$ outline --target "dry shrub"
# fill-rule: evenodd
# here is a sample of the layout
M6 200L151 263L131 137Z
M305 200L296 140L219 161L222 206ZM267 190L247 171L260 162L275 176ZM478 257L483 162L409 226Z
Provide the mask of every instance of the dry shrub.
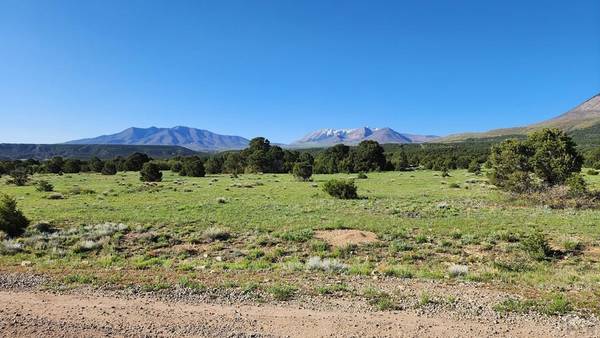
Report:
M565 185L559 185L561 186L556 186L543 190L522 194L521 196L527 200L535 204L548 206L553 209L564 209L568 208L585 209L598 208L599 204L597 193L591 193L573 194L571 189Z

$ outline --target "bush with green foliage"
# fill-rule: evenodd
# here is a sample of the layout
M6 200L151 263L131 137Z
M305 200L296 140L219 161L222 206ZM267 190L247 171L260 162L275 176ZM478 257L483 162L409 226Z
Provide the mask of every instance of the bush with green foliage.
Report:
M205 175L205 169L203 164L201 160L199 159L192 159L194 160L189 160L184 162L182 168L179 173L181 176L198 177L204 177Z
M81 171L82 167L82 163L80 160L76 159L66 159L68 160L64 161L63 168L62 172L67 173L78 173Z
M215 156L206 160L204 164L205 169L206 173L211 174L218 174L222 172L223 168L223 159L224 158Z
M359 172L357 176L357 179L366 179L369 177L365 174L367 173L361 172Z
M333 179L326 182L323 186L323 190L330 195L337 198L342 199L354 199L358 198L357 190L357 186L355 184L353 180L343 180Z
M576 145L573 141L564 131L554 128L552 129L545 129L535 132L528 136L527 143L529 147L533 151L533 155L530 161L534 172L547 186L552 186L564 183L574 173L580 172L583 162L583 158L576 149Z
M468 172L478 175L481 173L481 164L477 159L473 159L469 164L469 165L467 169Z
M7 195L2 195L0 198L0 230L12 237L21 235L29 224L29 220L25 217L21 211L17 209L17 203L15 199Z
M341 144L328 148L318 154L314 161L314 169L315 173L328 174L344 172L348 173L378 171L382 171L388 169L388 164L383 147L375 141L370 140L362 142L354 148Z
M45 180L41 180L36 183L36 190L42 192L52 192L54 188L54 186L49 182Z
M348 171L348 159L350 156L350 147L346 145L342 144L338 144L328 148L321 152L316 155L314 162L314 172L321 174L330 174Z
M355 150L355 160L353 166L355 171L369 172L370 171L381 171L385 170L386 166L386 159L383 148L378 142L371 140L367 140L359 143Z
M488 163L491 169L490 178L492 183L506 190L522 193L535 189L535 177L542 182L542 187L549 187L564 183L572 174L580 171L583 160L581 156L576 150L574 142L562 131L558 129L543 129L529 135L527 140L523 141L517 140L507 140L492 147Z
M532 182L530 178L530 173L532 170L529 160L533 153L531 149L523 142L518 140L507 140L492 147L488 162L491 170L489 176L491 183L506 190L520 193L528 191L532 188Z
M104 166L104 162L97 157L93 157L89 162L88 164L91 171L99 173L103 171L102 170Z
M584 196L588 194L588 189L587 184L585 180L582 175L578 174L574 174L566 180L566 184L569 189L569 194L573 197L580 197Z
M27 184L29 181L29 174L25 168L17 168L12 171L9 173L10 178L7 182L7 183L12 184L19 186L23 186Z
M151 162L146 162L148 163L144 163L140 171L140 180L143 182L158 182L162 181L162 173L160 170L159 166L155 163Z
M534 259L540 261L545 260L553 256L554 252L550 246L549 242L545 234L540 231L535 231L525 238L521 243L521 248Z
M392 165L394 170L401 171L405 171L410 169L410 163L407 155L405 151L404 150L400 150L400 151L394 154L391 159L391 163Z
M302 163L298 163L294 164L293 171L293 176L297 179L303 181L307 181L311 178L313 171L313 167L310 163L306 162L300 162Z
M109 160L105 162L101 172L102 175L115 175L117 172L117 167L114 161L110 160Z
M136 152L127 157L127 158L124 163L125 170L128 171L140 171L145 163L151 162L151 158L147 155L143 153Z
M594 169L589 169L587 172L588 175L594 176L599 174L599 171Z
M236 175L243 172L243 164L244 166L243 160L240 154L235 152L226 153L223 165L223 172L226 173L232 174L236 174Z
M64 160L62 157L56 156L58 157L54 157L46 163L46 168L49 173L52 173L57 174L63 172Z
M171 164L170 169L172 172L179 173L182 171L183 167L183 163L180 161L173 161Z

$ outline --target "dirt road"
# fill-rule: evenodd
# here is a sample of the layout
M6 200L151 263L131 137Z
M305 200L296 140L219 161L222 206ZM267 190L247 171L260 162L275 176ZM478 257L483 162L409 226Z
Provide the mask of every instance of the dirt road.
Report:
M351 310L334 311L330 310L318 311L283 305L270 304L258 305L228 305L163 301L144 297L124 298L112 295L58 294L27 290L1 290L0 295L0 335L6 337L34 336L39 337L155 336L246 337L280 336L303 337L365 337L369 336L424 337L509 336L513 337L600 336L598 327L567 330L523 318L519 320L464 320L443 315L421 315L411 311L389 312L355 312Z

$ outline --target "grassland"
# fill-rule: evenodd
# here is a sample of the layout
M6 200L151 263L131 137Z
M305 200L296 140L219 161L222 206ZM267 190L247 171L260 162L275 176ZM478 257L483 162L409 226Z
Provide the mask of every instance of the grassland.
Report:
M83 284L137 285L148 291L164 289L178 284L200 292L207 288L234 288L251 293L259 288L281 302L306 291L323 295L345 293L360 295L382 309L394 308L393 299L372 290L354 290L342 283L331 285L327 281L357 278L367 281L392 279L439 280L446 283L476 282L514 294L515 298L498 303L497 310L520 312L533 310L550 314L577 311L600 313L600 211L587 209L556 210L524 201L497 190L486 182L485 177L454 170L449 178L432 171L403 172L369 173L367 179L356 180L361 200L336 200L327 195L319 188L327 179L355 177L351 175L315 175L312 182L298 182L290 175L241 175L236 178L220 175L197 178L181 177L166 171L162 183L146 184L139 181L138 173L120 173L114 177L91 174L63 175L35 175L34 180L47 180L53 184L55 192L37 192L34 185L18 187L0 183L0 191L16 197L20 208L34 223L48 222L56 231L40 231L32 227L23 238L1 242L0 268L6 271L32 271L54 276L60 285ZM333 246L314 237L316 230L355 229L376 233L378 241L365 245ZM600 187L600 176L586 176L592 189ZM326 265L315 261L315 257L328 260ZM62 194L63 199L48 199L52 195ZM550 247L543 248L546 238ZM418 302L429 302L428 296Z

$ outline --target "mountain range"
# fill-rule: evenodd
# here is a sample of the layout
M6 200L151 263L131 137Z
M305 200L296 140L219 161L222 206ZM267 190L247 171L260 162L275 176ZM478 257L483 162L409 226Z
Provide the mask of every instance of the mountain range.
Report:
M451 135L437 139L436 142L452 142L463 141L468 139L489 138L516 135L525 135L533 131L543 128L558 128L570 133L577 131L588 129L596 125L600 124L600 94L597 94L568 111L554 118L526 126L489 130L491 131L476 133L464 133Z
M249 144L249 139L238 136L221 135L205 130L180 126L172 128L159 128L155 127L145 128L138 128L132 127L118 133L114 134L65 142L69 144L109 144L132 145L164 145L181 146L192 150L210 152L243 149ZM410 143L422 143L433 139L437 136L405 134L401 134L389 128L372 128L364 127L352 129L323 129L310 133L303 138L289 145L282 145L283 147L300 148L325 147L341 143L352 145L357 144L364 140L374 140L382 144L391 143L399 144Z
M554 127L562 129L573 135L577 135L578 139L600 139L600 93L589 99L563 114L548 120L526 126L491 130L486 132L457 134L441 137L430 135L419 135L400 133L390 128L373 128L365 127L349 129L320 129L309 133L300 139L288 145L280 146L291 148L312 148L327 147L337 144L355 145L364 140L373 140L383 144L404 144L434 142L442 143L447 142L459 142L471 139L502 138L525 135L535 130L546 127ZM249 140L243 137L218 134L205 130L180 126L172 128L130 128L115 134L66 142L70 144L147 145L159 145L180 146L196 151L210 152L242 149L248 146Z
M383 144L394 144L421 143L435 140L438 136L428 135L421 135L405 134L399 133L390 128L378 128L360 127L362 128L344 129L322 129L311 132L302 138L290 144L289 147L296 148L324 147L342 143L348 145L354 145L366 140L373 140Z
M249 140L239 136L222 135L206 130L179 126L172 128L159 128L155 127L145 128L138 128L132 127L115 134L99 136L99 137L76 140L67 142L67 144L110 144L133 145L172 145L181 146L196 151L217 151L243 149L249 144Z

